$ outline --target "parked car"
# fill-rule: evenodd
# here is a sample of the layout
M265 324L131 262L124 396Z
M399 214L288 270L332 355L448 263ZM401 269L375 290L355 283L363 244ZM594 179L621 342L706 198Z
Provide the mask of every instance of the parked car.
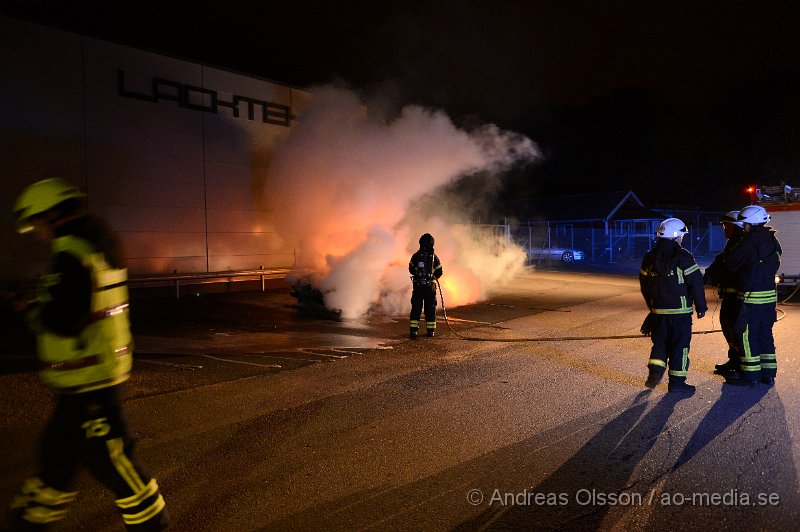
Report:
M567 265L571 264L575 261L584 261L585 255L583 251L567 247L553 246L552 247L532 248L528 250L528 257L530 262L542 260L559 261Z

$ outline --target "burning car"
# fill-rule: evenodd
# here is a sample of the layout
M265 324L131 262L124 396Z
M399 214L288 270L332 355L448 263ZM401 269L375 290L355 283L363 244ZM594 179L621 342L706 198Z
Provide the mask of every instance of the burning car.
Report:
M341 311L337 309L330 309L325 304L323 293L313 285L311 281L307 279L301 279L293 284L291 296L298 300L297 309L301 314L337 321L341 320Z

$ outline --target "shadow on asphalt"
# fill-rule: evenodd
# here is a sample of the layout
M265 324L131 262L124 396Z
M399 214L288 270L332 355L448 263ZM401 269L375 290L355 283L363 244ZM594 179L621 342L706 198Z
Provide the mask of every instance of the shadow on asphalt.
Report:
M361 491L307 509L268 526L269 531L314 524L328 528L397 528L406 523L447 511L448 506L474 505L479 513L453 529L460 530L592 530L630 527L631 523L621 523L627 494L649 526L637 525L642 530L674 527L677 519L692 510L692 519L703 517L690 528L698 528L732 518L742 528L771 528L787 519L787 511L797 507L799 496L794 489L797 479L785 411L775 388L747 389L723 386L722 395L707 413L684 447L686 426L697 413L705 411L704 398L715 395L717 383L709 381L692 397L670 394L659 397L650 390L514 443L402 486ZM780 492L780 504L753 513L753 507L734 504L687 508L689 504L672 505L660 503L664 495L682 494L691 488L699 492L738 495L742 492ZM501 501L507 495L527 497L540 494L544 499ZM741 445L749 433L753 436L753 449ZM586 432L594 434L581 445ZM710 443L714 448L699 455ZM654 503L647 502L651 495L657 495ZM480 501L470 498L477 491ZM685 465L695 457L692 467Z
M721 389L721 395L697 427L672 469L674 471L692 459L695 455L760 402L770 389L766 386L760 386L753 388L736 386L723 382Z
M593 492L605 494L620 494L625 490L637 465L645 457L656 442L674 411L677 403L689 396L667 393L645 414L648 407L647 399L652 393L649 389L639 393L622 413L609 421L575 454L553 473L531 490L536 493L553 494L564 494L563 500L571 504L515 506L499 515L498 509L507 510L509 506L500 506L488 509L475 519L460 526L457 530L467 530L484 529L488 524L493 529L523 529L533 524L548 529L566 525L582 530L597 530L613 505L589 505L575 504L582 496L591 497Z

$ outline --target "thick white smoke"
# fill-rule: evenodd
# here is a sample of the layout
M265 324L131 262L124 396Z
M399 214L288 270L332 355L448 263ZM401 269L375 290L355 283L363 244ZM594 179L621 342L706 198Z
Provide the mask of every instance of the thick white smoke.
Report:
M436 238L436 251L445 269L442 285L447 305L467 304L484 297L489 286L523 267L524 256L519 248L477 242L474 228L466 227L478 196L464 201L436 201L438 193L461 177L481 175L487 189L497 173L512 165L537 158L538 152L532 140L488 125L470 133L457 128L443 112L409 105L390 121L368 116L364 103L351 91L330 87L312 90L313 100L276 151L270 169L267 195L276 232L287 242L296 242L297 268L314 272L315 285L324 293L326 307L341 310L343 318L356 318L373 309L394 314L409 311L410 285L407 267L410 254L417 249L417 238L426 231ZM450 198L460 195L449 190Z

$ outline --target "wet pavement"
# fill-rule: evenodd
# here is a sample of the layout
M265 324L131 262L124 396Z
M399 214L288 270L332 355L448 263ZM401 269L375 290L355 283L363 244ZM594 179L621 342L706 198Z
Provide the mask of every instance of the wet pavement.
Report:
M144 371L160 374L167 368L183 373L180 386L195 386L214 380L231 380L261 373L295 369L311 364L341 359L367 350L387 348L400 340L395 320L383 317L347 322L320 318L307 314L300 309L288 286L278 286L265 291L201 294L175 299L133 297L131 318L136 346L136 366ZM174 388L173 376L169 376L161 387Z
M184 298L134 296L132 310L136 344L135 370L127 389L127 405L139 442L139 455L158 478L177 530L355 530L417 529L436 530L535 529L603 530L794 529L800 514L797 467L800 454L800 378L794 346L800 341L797 306L781 307L787 316L775 326L780 370L776 386L745 389L728 385L711 373L727 349L718 332L693 336L689 381L698 386L695 396L676 397L662 384L652 391L643 387L650 341L635 335L645 314L636 277L573 271L529 272L480 303L448 310L449 324L440 318L437 338L408 341L406 316L374 316L362 321L334 321L300 313L286 287L274 286L267 292L216 293ZM0 498L6 501L22 479L36 469L31 451L50 409L50 397L39 387L32 369L0 372L0 397L4 415L0 420ZM65 530L121 530L110 496L84 474L75 486L82 493L63 526ZM694 324L696 333L718 328L718 302L709 290L710 312ZM541 341L577 337L584 340Z
M146 293L134 294L131 303L131 318L135 341L135 369L142 372L149 384L144 388L168 391L257 375L301 368L308 365L335 361L374 351L389 350L400 343L407 342L408 320L406 316L371 315L357 320L341 320L317 308L299 305L288 286L274 283L266 292L248 291L196 294L180 298L149 297ZM612 285L598 293L554 295L549 287L533 288L523 295L515 288L496 290L491 300L450 309L445 320L439 304L438 335L450 337L478 328L497 332L509 329L502 324L509 320L545 312L570 312L561 307L629 290ZM578 279L589 274L578 273L571 276ZM417 342L431 341L422 335ZM543 295L547 295L547 304L541 302Z

